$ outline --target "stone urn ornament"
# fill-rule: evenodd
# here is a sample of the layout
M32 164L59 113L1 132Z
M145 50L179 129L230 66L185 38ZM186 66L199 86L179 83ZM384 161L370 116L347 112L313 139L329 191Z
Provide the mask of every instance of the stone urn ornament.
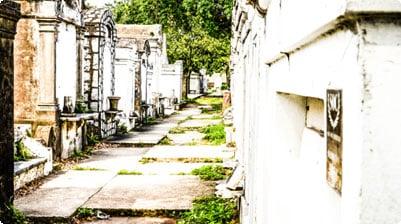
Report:
M118 111L118 103L121 98L122 97L116 96L110 96L108 97L110 108L109 110L112 111Z

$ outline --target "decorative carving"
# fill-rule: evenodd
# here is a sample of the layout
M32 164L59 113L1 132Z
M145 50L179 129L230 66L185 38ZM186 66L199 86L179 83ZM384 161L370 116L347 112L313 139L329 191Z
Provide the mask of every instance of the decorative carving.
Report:
M327 90L327 107L326 105L327 111L327 180L329 185L334 189L341 194L342 188L342 124L342 90Z

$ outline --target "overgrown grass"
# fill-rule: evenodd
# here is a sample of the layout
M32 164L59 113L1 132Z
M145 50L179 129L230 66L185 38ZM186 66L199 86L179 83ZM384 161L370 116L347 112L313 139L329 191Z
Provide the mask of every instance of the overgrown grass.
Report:
M204 139L209 141L211 144L216 145L220 145L225 143L226 137L225 128L224 124L216 124L218 125L214 125L208 126L206 127L201 130L201 133L204 133L205 135Z
M104 169L89 167L74 166L72 169L72 170L81 171L104 171Z
M193 207L190 211L183 214L181 219L178 222L178 224L239 224L238 218L239 214L235 201L228 199L224 199L213 196L209 196L211 197L207 197L196 199L193 203Z
M118 173L118 175L143 175L143 173L138 171L131 171L123 169L124 170L120 170Z
M200 105L209 105L213 108L209 109L205 109L207 108L202 109L202 113L210 114L217 113L222 113L222 107L223 99L220 97L202 97L197 99L196 98L195 102Z
M191 174L194 175L199 176L201 180L208 181L213 181L226 179L230 174L231 176L232 171L223 167L224 166L216 165L206 165L199 168L192 170Z

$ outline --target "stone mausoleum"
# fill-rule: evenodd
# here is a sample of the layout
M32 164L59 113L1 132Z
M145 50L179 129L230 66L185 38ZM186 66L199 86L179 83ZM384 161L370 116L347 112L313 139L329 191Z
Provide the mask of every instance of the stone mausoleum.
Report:
M401 76L401 24L399 19L401 15L401 2L397 0L338 0L328 1L312 0L308 1L288 0L237 0L234 5L231 67L232 71L231 85L233 101L234 125L238 150L237 157L245 174L244 194L241 200L241 223L288 224L298 223L319 224L397 224L401 222L401 140L396 129L401 126L401 104L399 104Z
M113 97L115 80L114 69L116 33L110 10L106 8L87 8L82 0L36 1L20 0L22 19L18 22L15 49L15 85L17 89L14 94L15 100L15 121L17 129L25 131L34 138L42 140L46 146L52 147L54 158L66 158L75 151L80 151L87 143L86 137L95 135L103 137L115 133L117 124L114 120L114 111L107 116L106 111L110 111L108 97Z

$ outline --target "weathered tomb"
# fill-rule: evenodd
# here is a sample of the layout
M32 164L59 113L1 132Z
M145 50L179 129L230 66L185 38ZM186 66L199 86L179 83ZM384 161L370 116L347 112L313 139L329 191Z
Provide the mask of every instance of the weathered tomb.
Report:
M13 63L14 53L13 48L17 22L20 17L20 5L8 0L3 0L0 4L0 93L0 122L2 129L0 136L0 213L4 212L6 209L5 205L13 202L13 193L14 189L13 184L13 170L14 141L13 106L14 100L13 96L14 88L14 67ZM3 217L0 217L0 222L7 222L11 220L3 220Z
M288 224L296 223L324 224L338 224L399 223L401 219L401 161L400 140L397 129L401 125L399 97L401 41L401 26L399 19L401 12L401 2L396 0L335 1L237 0L234 7L232 49L232 84L234 124L236 132L237 157L245 171L245 189L241 201L241 218L243 223Z
M173 64L162 64L161 83L159 90L163 99L163 104L166 109L174 109L175 105L179 104L182 100L182 91L183 83L182 85L183 77L183 61L177 61Z
M98 134L102 137L106 137L116 133L117 129L117 125L116 117L118 113L118 108L114 108L112 103L116 103L120 100L115 94L115 53L117 36L115 24L110 9L106 8L89 8L84 11L85 34L84 53L84 67L82 80L83 82L83 93L85 102L90 110L97 113L99 117L97 122Z
M35 1L19 0L23 17L18 23L17 30L15 52L15 85L19 91L15 91L15 123L19 126L28 126L33 136L41 139L49 146L53 148L55 157L65 156L69 151L82 148L82 137L70 133L81 132L83 122L71 126L68 121L62 118L64 113L71 115L74 111L75 104L82 94L81 85L83 28L82 12L82 1L77 0L59 1Z

